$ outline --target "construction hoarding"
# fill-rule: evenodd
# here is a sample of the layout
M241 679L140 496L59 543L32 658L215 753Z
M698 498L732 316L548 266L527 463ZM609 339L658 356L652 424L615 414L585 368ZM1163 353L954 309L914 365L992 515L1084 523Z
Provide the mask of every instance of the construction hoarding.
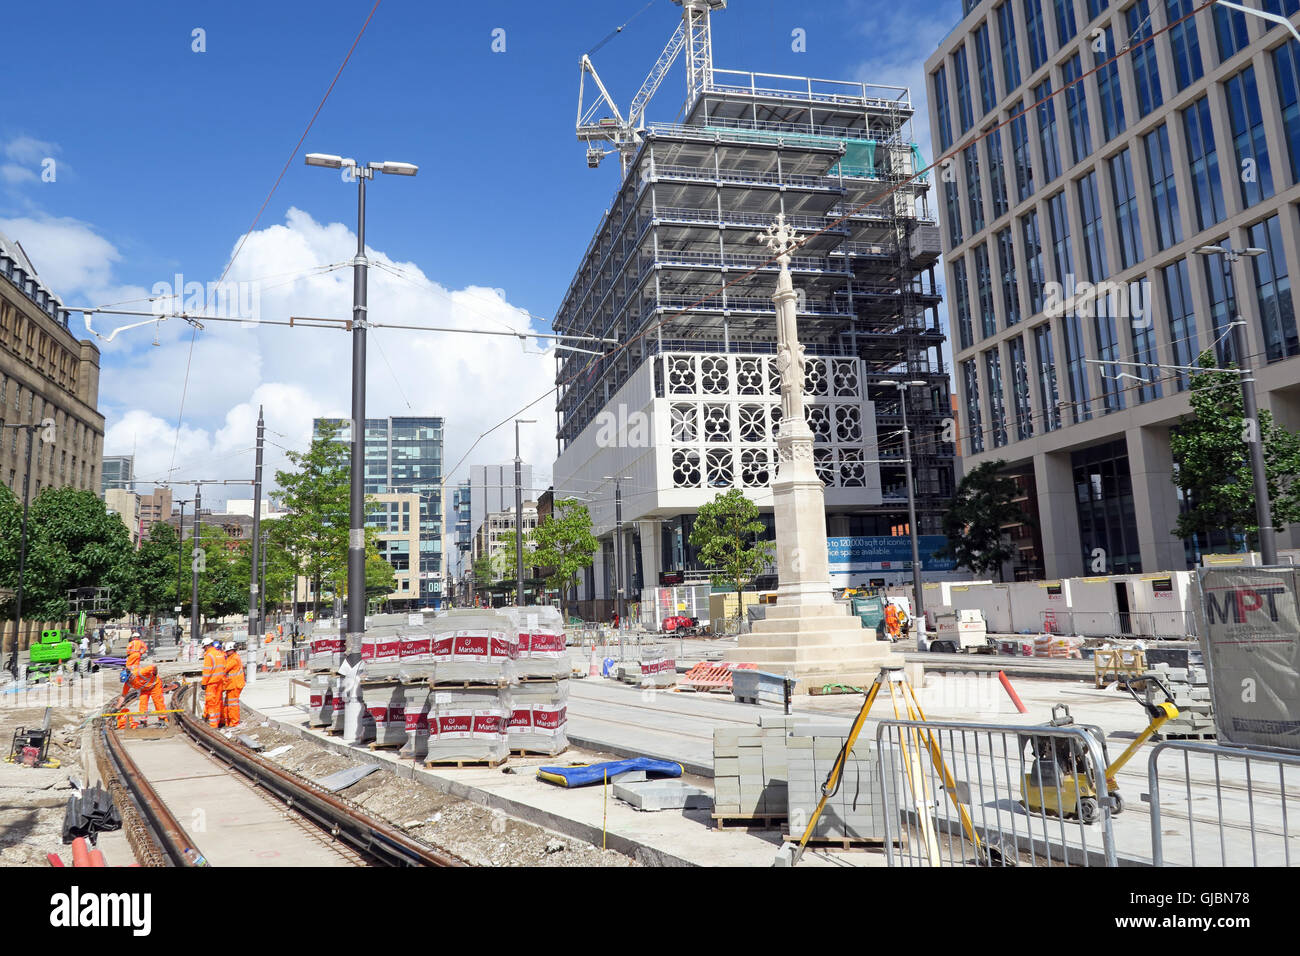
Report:
M1300 573L1293 567L1240 567L1202 568L1198 573L1202 622L1201 631L1220 742L1238 745L1300 750L1300 604L1296 598L1300 589Z

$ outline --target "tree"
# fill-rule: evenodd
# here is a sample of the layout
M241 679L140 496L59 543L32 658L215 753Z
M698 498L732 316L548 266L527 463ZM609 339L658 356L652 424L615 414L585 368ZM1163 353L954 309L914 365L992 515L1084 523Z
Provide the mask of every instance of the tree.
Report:
M592 565L599 543L592 533L592 523L588 508L576 499L563 499L555 502L554 512L540 523L534 534L535 549L534 558L537 565L550 571L546 581L548 587L559 591L566 616L569 591L576 586L579 573Z
M697 549L702 562L714 569L710 577L715 587L729 585L737 594L739 611L742 590L771 563L776 544L757 538L765 529L756 506L738 488L733 488L700 507L690 537L690 544Z
M1002 565L1014 556L1014 550L1003 534L1003 527L1011 524L1030 523L1031 519L1014 500L1020 493L1015 481L1001 473L1005 460L994 460L980 465L965 475L959 484L949 509L944 516L943 529L948 541L944 548L935 553L935 557L952 558L958 567L965 567L978 576L997 569L999 580L1003 580Z
M68 591L76 588L111 588L109 616L117 616L125 611L132 588L133 550L127 529L119 517L108 512L103 501L92 492L63 487L44 489L33 501L29 510L27 559L24 576L24 615L36 620L54 621L70 619L73 611L68 601ZM16 586L16 566L13 581L9 586Z
M343 593L346 576L350 509L349 491L350 455L347 445L337 439L337 429L329 423L322 423L320 431L306 452L291 451L286 455L296 468L276 473L280 503L290 513L282 519L284 544L297 555L304 574L313 584L318 610L321 590L331 590L338 595Z
M385 598L396 589L396 576L393 567L373 549L369 549L366 556L365 569L365 589L368 602L374 601L380 598Z
M493 563L492 556L485 554L474 560L471 571L477 588L484 589L490 588L497 580L497 571Z
M127 597L127 610L143 616L154 614L162 610L169 610L177 604L179 539L177 530L164 522L157 522L149 529L147 538L133 554L130 587Z
M500 544L498 548L491 556L493 570L496 575L496 582L504 582L514 588L518 580L516 557L519 540L519 532L512 531ZM525 533L523 539L524 572L522 577L527 578L529 569L535 565L535 550L531 534ZM522 605L523 599L522 595L516 595L516 603Z
M1171 432L1170 447L1175 467L1173 481L1182 491L1189 506L1179 514L1173 533L1186 540L1198 534L1219 531L1243 533L1257 542L1258 527L1249 442L1256 439L1263 443L1266 474L1274 527L1278 531L1300 519L1300 436L1277 425L1269 411L1260 409L1257 423L1245 422L1239 375L1229 371L1213 370L1194 375L1189 395L1192 413ZM1198 365L1208 369L1215 369L1214 354L1208 350L1199 356Z

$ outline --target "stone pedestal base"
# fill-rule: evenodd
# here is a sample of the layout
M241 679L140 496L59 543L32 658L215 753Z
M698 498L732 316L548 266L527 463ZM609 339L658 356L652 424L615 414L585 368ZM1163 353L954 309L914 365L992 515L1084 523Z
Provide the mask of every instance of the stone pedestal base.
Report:
M903 667L903 655L891 644L874 640L873 632L863 628L858 617L842 604L827 603L810 605L780 604L768 606L765 619L754 623L752 632L740 635L738 647L723 654L724 661L755 663L760 670L781 675L789 674L796 679L796 693L806 693L810 687L836 682L860 686L870 683L884 666Z

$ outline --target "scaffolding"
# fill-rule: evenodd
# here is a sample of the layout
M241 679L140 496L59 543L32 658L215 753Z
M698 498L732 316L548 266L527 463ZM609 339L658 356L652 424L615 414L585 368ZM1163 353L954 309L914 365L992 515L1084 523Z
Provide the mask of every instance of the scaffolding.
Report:
M808 239L789 264L797 291L799 332L809 354L860 358L867 399L874 402L883 504L869 508L881 519L870 533L889 533L907 520L900 399L909 402L920 532L939 532L944 502L954 491L954 448L944 424L952 418L936 270L940 230L928 204L929 181L915 174L924 164L909 134L913 108L906 88L728 70L691 73L683 117L673 122L637 123L635 152L626 154L622 181L572 280L553 325L558 334L611 337L628 346L603 359L569 352L557 358L559 454L589 426L635 372L655 355L675 351L770 354L777 339L772 295L777 271L754 237L780 213ZM926 381L928 388L897 389L877 383L893 379ZM711 64L709 51L697 51L696 60Z

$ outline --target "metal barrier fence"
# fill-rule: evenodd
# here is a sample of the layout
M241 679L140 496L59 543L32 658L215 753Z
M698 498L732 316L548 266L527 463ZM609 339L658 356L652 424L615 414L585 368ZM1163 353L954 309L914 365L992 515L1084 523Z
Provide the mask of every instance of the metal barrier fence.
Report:
M1106 789L1104 752L1096 737L1085 726L1023 726L884 719L876 730L876 760L883 807L885 853L890 866L1028 865L1033 866L1117 866L1109 798ZM1080 777L1089 781L1085 786L1073 785Z
M1292 832L1292 819L1300 808L1288 802L1287 791L1300 785L1300 754L1256 750L1192 741L1166 741L1156 745L1148 758L1148 777L1153 861L1155 866L1300 866L1300 833Z
M1196 615L1191 611L1094 611L1053 609L1039 612L1040 628L1045 633L1099 637L1165 639L1183 640L1197 635Z

